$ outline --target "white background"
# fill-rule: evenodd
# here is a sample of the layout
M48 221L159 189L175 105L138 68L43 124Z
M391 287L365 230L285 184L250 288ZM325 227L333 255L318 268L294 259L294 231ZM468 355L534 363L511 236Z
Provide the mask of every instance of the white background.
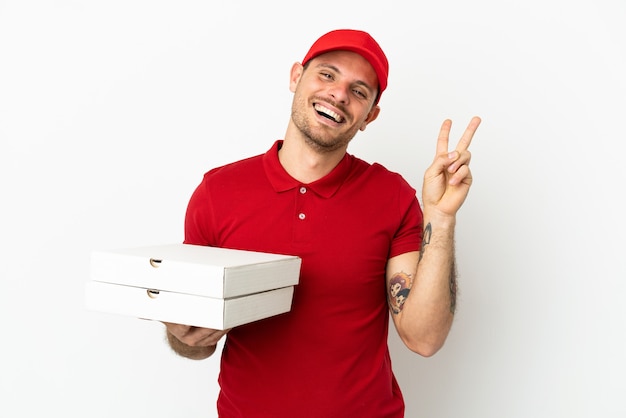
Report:
M399 172L420 191L423 172L432 159L440 122L451 117L455 142L473 114L484 119L472 145L475 183L458 219L457 248L461 288L458 315L446 345L435 357L424 359L406 350L393 334L390 341L395 369L407 401L407 417L625 417L626 288L624 198L624 124L626 120L626 4L621 0L529 0L522 2L492 0L295 2L263 1L56 1L0 0L0 333L0 415L4 417L213 417L219 355L199 363L176 357L164 343L161 324L85 310L82 286L89 276L89 254L93 249L180 242L186 201L206 170L223 163L263 152L285 132L291 99L287 81L291 63L301 60L310 44L322 33L342 26L367 30L378 39L391 61L389 88L382 97L380 118L354 139L349 152Z

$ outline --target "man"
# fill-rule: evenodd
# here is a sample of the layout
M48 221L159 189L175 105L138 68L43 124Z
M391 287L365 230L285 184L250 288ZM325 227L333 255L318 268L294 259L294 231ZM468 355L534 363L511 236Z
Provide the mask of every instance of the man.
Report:
M219 340L227 334L221 361L218 409L221 417L316 417L403 417L405 403L392 371L387 342L389 316L408 349L427 357L433 355L443 346L453 319L456 291L454 236L456 213L466 198L471 182L469 145L481 119L473 118L454 151L447 151L451 121L444 121L438 138L436 158L425 173L421 209L412 187L400 176L377 164L369 164L347 153L348 144L359 130L363 130L380 115L378 103L387 85L388 61L378 43L366 31L336 30L323 35L314 43L302 62L291 66L290 89L294 95L291 115L284 139L276 141L267 153L208 171L190 199L185 224L185 243L297 255L302 258L301 277L294 296L291 312L224 331L166 323L168 342L178 354L196 360L212 355Z

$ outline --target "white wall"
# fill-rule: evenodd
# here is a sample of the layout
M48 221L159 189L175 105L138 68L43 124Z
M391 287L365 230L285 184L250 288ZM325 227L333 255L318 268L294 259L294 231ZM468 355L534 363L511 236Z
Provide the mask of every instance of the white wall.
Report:
M624 123L626 115L626 4L621 0L436 1L400 2L346 1L342 2L74 1L0 0L0 281L0 329L3 334L0 362L0 415L8 417L214 417L218 357L197 363L175 357L164 344L161 324L86 311L83 306L83 284L89 274L89 254L92 249L181 241L183 217L188 197L206 170L219 164L262 152L284 133L289 110L288 71L319 34L341 26L369 30L386 49L391 63L390 85L381 102L382 116L353 142L350 152L400 172L419 190L423 171L432 159L437 131L443 118L453 118L456 138L474 113L485 120L472 144L475 184L459 216L457 245L461 292L457 319L446 346L433 359L418 358L391 338L395 368L407 400L407 417L625 417L623 396L626 367L624 235Z

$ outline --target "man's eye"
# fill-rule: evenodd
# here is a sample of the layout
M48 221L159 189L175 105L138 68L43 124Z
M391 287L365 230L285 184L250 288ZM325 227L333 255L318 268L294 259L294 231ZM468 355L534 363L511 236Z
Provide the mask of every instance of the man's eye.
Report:
M354 93L358 96L362 98L366 98L366 94L363 92L359 90L354 90Z

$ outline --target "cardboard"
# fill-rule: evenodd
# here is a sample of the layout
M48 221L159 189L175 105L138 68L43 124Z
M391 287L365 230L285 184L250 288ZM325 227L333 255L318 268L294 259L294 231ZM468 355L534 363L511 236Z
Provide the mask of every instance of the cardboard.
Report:
M295 256L182 244L167 244L163 245L92 251L91 259L91 276L85 287L86 305L88 309L104 312L134 316L140 318L218 329L226 329L290 311L295 286L299 281L301 259Z
M223 330L280 314L290 312L294 290L293 286L227 299L214 298L128 286L93 281L86 284L86 302L89 309L102 312L132 316L137 318L170 322L194 326Z
M294 256L184 244L167 244L161 245L99 251L93 251L91 258L91 279L95 281L199 295L217 298L229 298L298 284L301 258Z

